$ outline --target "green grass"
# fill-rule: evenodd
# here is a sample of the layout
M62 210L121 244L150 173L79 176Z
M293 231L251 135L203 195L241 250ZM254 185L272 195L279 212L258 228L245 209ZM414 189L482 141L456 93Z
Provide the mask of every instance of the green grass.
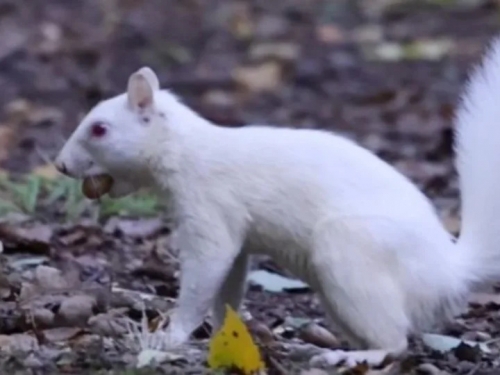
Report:
M151 216L157 214L161 208L157 198L152 194L145 192L138 193L118 199L112 199L106 196L97 202L86 199L81 191L81 181L79 181L62 176L54 180L50 180L34 174L28 174L15 180L5 175L0 175L0 217L14 212L34 216L44 213L62 213L65 219L71 221L84 216L89 216L99 219L116 215L137 216Z

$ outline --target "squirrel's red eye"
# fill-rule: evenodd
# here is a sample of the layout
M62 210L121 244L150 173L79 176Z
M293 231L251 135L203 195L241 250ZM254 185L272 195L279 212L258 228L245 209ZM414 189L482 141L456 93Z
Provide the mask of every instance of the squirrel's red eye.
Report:
M91 125L91 132L92 136L97 137L101 137L105 134L107 130L105 126L102 122L96 122Z

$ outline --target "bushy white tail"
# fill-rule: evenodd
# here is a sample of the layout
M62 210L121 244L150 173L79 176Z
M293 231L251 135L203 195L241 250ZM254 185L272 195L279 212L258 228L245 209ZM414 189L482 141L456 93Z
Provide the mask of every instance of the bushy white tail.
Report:
M471 281L482 282L500 278L500 37L496 37L491 44L481 63L473 72L468 82L456 115L456 141L455 146L457 167L461 192L462 216L462 228L458 243L459 249L466 259L470 260Z

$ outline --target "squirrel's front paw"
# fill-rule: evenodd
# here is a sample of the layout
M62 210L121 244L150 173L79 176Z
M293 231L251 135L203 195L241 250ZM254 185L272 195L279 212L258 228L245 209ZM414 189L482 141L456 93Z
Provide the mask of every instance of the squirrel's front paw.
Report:
M169 326L163 333L160 337L161 341L161 345L165 350L178 348L187 342L189 338L189 334L183 330L176 327L171 327Z
M310 359L310 365L313 367L321 367L321 368L333 366L337 366L342 364L348 367L354 367L358 364L365 363L371 366L377 366L384 362L388 352L381 350L344 351L343 350L330 350L314 356Z

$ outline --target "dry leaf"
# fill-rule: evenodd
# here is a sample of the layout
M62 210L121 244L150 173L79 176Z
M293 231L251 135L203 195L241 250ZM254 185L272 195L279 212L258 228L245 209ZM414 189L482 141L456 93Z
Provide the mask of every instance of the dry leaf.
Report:
M339 26L332 24L326 24L318 27L316 32L318 40L324 43L331 44L337 44L345 41L345 34L343 30Z
M35 273L35 279L36 285L43 289L64 289L68 287L68 283L63 277L61 271L52 267L41 265L36 268Z
M33 336L26 334L13 334L11 335L0 335L0 347L3 353L10 353L16 351L20 351L25 352L38 349L38 343L37 339Z
M55 315L51 310L44 308L37 308L31 313L31 317L33 320L33 322L37 329L42 329L46 327L51 327L53 324Z
M103 313L92 317L88 320L88 324L91 332L104 336L121 336L126 334L127 332L126 318L117 316L117 314Z
M47 329L43 331L44 337L50 342L56 342L67 341L73 338L84 331L77 327L59 327L57 328Z
M228 305L226 305L226 315L223 326L213 337L210 342L208 363L211 369L225 369L236 368L246 375L251 375L256 374L264 369L264 364L261 358L259 350L255 344L246 326L235 311Z
M42 224L38 223L27 227L22 227L16 228L15 232L16 232L18 236L23 238L29 241L35 241L45 243L49 243L53 233L52 227Z
M298 334L299 338L308 343L310 343L320 347L327 348L336 349L340 347L340 341L328 330L320 326L313 322L305 325L300 329Z
M28 282L23 282L21 285L21 289L19 299L22 301L27 300L32 297L36 295L39 291L39 289L35 284Z
M12 144L15 144L12 141L14 137L14 131L13 127L1 126L0 129L0 161L3 161L7 159L9 155L9 151Z
M96 305L96 301L93 297L86 295L78 295L65 299L61 304L57 316L64 320L65 323L68 324L79 326L85 325L89 319L93 314L93 310Z
M50 226L38 223L25 227L15 227L4 223L0 225L0 237L3 237L4 244L8 244L8 247L14 248L17 251L19 247L23 252L27 251L46 254L50 252L50 246L49 244L53 231Z
M281 60L290 61L294 61L299 57L300 51L300 46L297 44L289 42L269 42L265 43L260 43L252 46L249 53L251 58L256 60L270 58L275 58Z
M258 65L239 67L233 72L233 77L237 83L238 83L248 90L254 93L275 91L282 81L282 69L279 63L273 61L269 61Z

